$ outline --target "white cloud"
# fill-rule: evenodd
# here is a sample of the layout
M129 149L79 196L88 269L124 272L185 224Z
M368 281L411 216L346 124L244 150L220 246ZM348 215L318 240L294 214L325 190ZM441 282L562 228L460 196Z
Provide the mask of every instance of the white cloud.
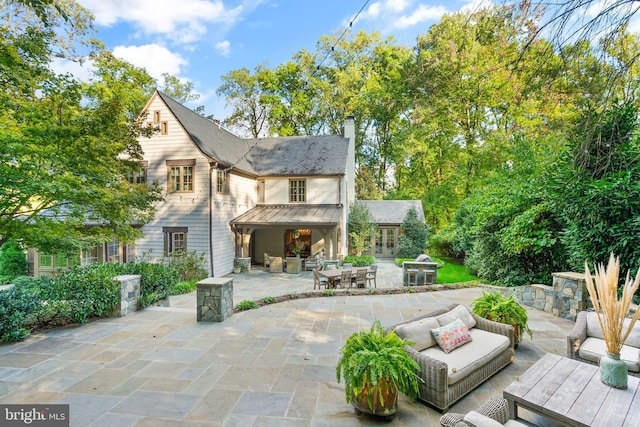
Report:
M144 0L80 0L78 1L95 15L95 21L98 25L109 26L113 25L120 21L126 21L132 23L141 31L146 34L160 34L178 42L187 43L197 39L206 33L206 23L220 23L226 25L233 25L239 17L244 8L243 4L229 10L221 0L182 0L178 3L174 0L155 0L151 2Z
M182 67L188 64L188 61L178 54L171 52L166 48L157 44L148 44L140 46L118 46L113 49L113 55L134 65L140 67L145 68L150 75L155 78L160 80L163 73L168 73L175 76L179 75Z
M81 65L80 63L61 58L54 58L50 64L52 70L57 74L64 74L68 73L82 81L89 81L92 76L95 69L91 61L84 61Z
M433 6L419 5L411 14L402 16L395 21L394 27L401 29L411 27L427 21L438 21L448 10L443 6Z
M494 3L490 0L470 0L466 5L461 8L461 11L465 13L474 13L486 8L490 8L494 6Z
M224 40L215 44L215 48L220 54L224 56L228 56L230 52L230 43L228 40Z

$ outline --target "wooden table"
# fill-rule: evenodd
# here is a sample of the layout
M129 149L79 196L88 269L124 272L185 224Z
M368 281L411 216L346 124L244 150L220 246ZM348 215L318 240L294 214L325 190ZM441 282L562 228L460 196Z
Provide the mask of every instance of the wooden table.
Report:
M553 354L548 353L537 362L504 390L503 395L509 404L510 416L516 419L518 406L524 408L567 426L604 426L608 427L621 426L640 426L640 377L628 376L628 389L620 390L604 385L600 379L599 367Z
M332 286L336 286L334 284L336 280L340 280L342 273L345 270L341 268L340 269L320 270L318 274L327 278L329 282ZM352 278L354 278L357 270L366 269L369 273L368 267L364 268L365 267L354 267L349 269L352 273Z

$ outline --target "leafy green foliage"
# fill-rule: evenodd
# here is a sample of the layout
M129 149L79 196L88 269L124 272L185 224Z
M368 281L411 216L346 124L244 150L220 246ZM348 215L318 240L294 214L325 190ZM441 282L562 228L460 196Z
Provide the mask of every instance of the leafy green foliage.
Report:
M28 263L25 252L20 246L18 242L13 239L8 239L0 248L0 284L10 283L15 277L25 275L28 269Z
M198 253L195 251L177 251L168 256L168 263L172 268L176 270L179 275L181 281L190 281L195 280L196 282L209 276L208 273L204 267L206 263L206 257L204 253Z
M250 300L244 300L235 305L236 310L240 311L244 311L259 308L260 306L257 302Z
M192 280L188 281L183 281L179 282L172 287L170 293L172 295L177 295L189 293L194 292L197 288L197 284L198 280Z
M377 319L368 331L362 331L351 335L346 341L341 350L341 357L336 368L336 377L339 383L344 378L346 403L348 403L362 392L366 392L369 405L372 409L374 392L371 388L384 381L390 381L393 387L406 394L409 398L414 399L418 396L418 385L421 380L417 373L420 372L420 367L403 348L409 343L399 338L393 331L387 334ZM380 395L380 404L384 405L382 393Z
M0 323L0 342L10 342L22 340L29 332L28 324L30 323L29 316L38 311L41 305L41 301L37 294L23 288L17 286L5 291L0 291L0 319L3 319Z
M141 308L163 299L170 295L174 285L180 281L180 276L177 270L171 265L166 265L159 263L139 262L141 263L127 263L124 268L126 274L137 274L141 275L141 282L140 297L138 304Z
M564 159L563 166L551 181L551 196L554 208L560 213L566 224L565 230L561 237L567 249L571 266L581 272L585 262L606 262L610 253L616 253L621 258L621 269L635 271L640 254L640 247L637 243L637 237L640 233L640 136L637 116L639 111L631 102L601 111L586 111L576 124L574 136L570 140L572 151Z
M349 255L345 257L343 262L352 264L355 267L363 267L372 265L376 263L375 257L370 255L360 256Z
M425 224L419 220L416 209L412 207L407 213L401 225L401 233L398 245L398 257L405 258L415 258L424 252L428 234L428 230Z
M482 296L472 302L471 306L474 313L483 318L504 324L517 326L519 330L518 337L517 337L520 342L525 331L532 339L532 332L528 326L528 316L526 310L514 299L512 294L508 297L504 297L502 293L496 291L494 292L483 292Z
M362 203L357 201L352 204L349 212L348 225L348 232L351 243L351 248L357 257L361 256L363 252L369 249L372 236L375 231L376 226L373 222L368 208Z
M277 298L269 296L268 297L264 297L262 300L263 303L268 304L272 304L276 302L277 302Z

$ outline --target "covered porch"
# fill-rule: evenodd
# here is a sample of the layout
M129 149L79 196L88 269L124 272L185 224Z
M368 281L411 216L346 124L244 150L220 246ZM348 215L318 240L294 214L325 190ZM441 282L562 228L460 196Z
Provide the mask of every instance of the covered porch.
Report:
M283 258L299 255L303 258L319 254L325 259L339 259L344 256L341 223L343 215L343 207L334 205L262 205L254 208L234 219L230 222L235 238L235 258L251 258L253 263L264 264L264 254Z

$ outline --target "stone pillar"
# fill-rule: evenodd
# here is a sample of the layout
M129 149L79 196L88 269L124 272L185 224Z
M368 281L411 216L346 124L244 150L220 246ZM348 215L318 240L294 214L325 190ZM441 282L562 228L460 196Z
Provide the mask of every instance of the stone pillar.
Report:
M120 302L115 309L113 315L117 317L123 317L136 311L138 307L138 300L140 296L141 275L121 275L114 278L121 283L121 298Z
M560 272L552 274L553 278L554 301L553 304L553 314L560 317L575 320L578 312L586 310L591 304L586 284L585 276L583 273L571 272Z
M233 314L233 278L220 277L222 278L207 278L197 283L197 321L212 322L222 322Z

